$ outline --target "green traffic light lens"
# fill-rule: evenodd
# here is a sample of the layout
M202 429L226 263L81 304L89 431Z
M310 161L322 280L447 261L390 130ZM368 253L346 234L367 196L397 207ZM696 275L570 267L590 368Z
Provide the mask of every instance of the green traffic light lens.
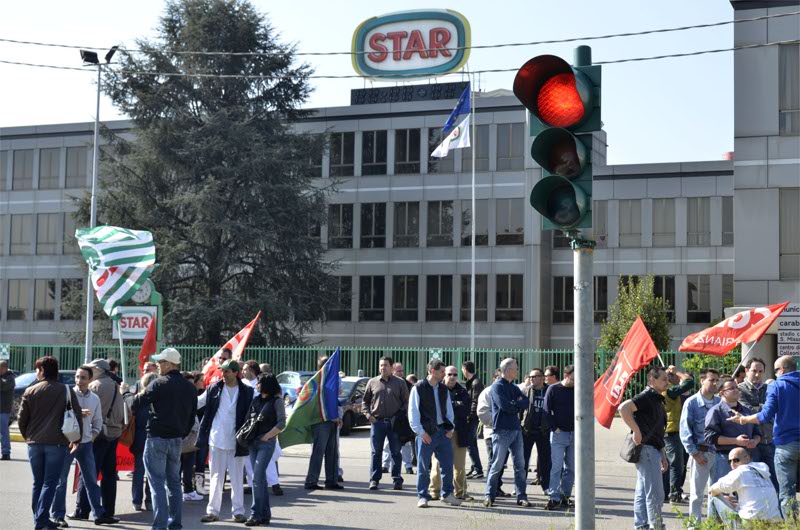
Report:
M573 187L569 184L553 189L547 199L547 204L548 216L556 225L569 226L573 225L579 221L581 216L580 210L576 201L575 193Z

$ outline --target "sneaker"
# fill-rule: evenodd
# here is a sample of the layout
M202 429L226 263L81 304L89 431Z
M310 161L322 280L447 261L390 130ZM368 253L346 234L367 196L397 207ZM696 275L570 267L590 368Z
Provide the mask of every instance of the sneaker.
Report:
M250 527L258 526L262 523L259 520L251 517L245 521L244 525Z
M398 490L398 491L403 489L403 485L402 482L395 482L393 485L393 490Z
M277 496L281 496L285 493L284 492L279 484L272 486L272 491L273 495Z
M541 481L540 478L537 477L529 481L529 484L532 485L540 485Z
M88 520L88 515L84 515L77 512L75 512L71 514L67 514L67 518L71 520Z
M468 494L464 494L464 495L460 497L456 497L458 498L463 502L473 502L476 500Z
M481 471L479 471L475 473L471 478L477 480L485 478L484 477L484 473Z
M200 495L206 496L210 493L208 491L204 486L204 481L205 477L204 473L195 473L195 491Z
M69 524L63 519L54 519L53 522L54 523L60 528L69 528Z
M203 496L198 494L198 493L193 491L193 492L183 494L183 500L184 502L191 501L202 501L204 500Z
M568 498L564 497L560 502L561 506L568 509L576 507L573 501Z
M345 487L339 484L335 483L333 484L326 484L323 489L330 490L343 490L344 488Z
M561 509L562 505L561 501L557 501L552 499L550 499L545 506L544 510L551 511L556 511Z
M309 490L321 490L324 488L318 484L305 484L304 487L304 489Z
M508 493L504 491L500 488L497 489L496 497L511 497L511 494Z
M418 501L417 506L419 508L428 508L429 506L428 500L424 498L420 498Z
M247 518L242 514L234 514L233 516L233 520L238 523L242 523L246 522Z
M8 454L3 454L1 458L0 456L0 460L6 461L10 461L11 459L10 455Z
M487 508L494 506L495 503L493 499L489 498L486 498L483 502L483 506Z
M104 514L104 515L94 520L94 525L116 524L120 522L120 519Z
M140 504L132 504L134 511L140 512L138 511L143 511L142 505Z
M465 478L470 479L474 476L476 470L472 469L470 471L466 473Z
M413 468L410 467L406 469L406 474L410 475L414 475L414 471Z
M516 504L521 507L531 507L532 505L527 499L523 499L521 500L517 500Z
M451 494L446 496L442 497L441 501L452 506L460 506L462 502L462 501L454 496L454 495Z
M378 490L378 482L376 481L370 481L368 489L371 490Z
M218 521L218 516L213 514L206 514L205 516L201 517L200 521L204 523L214 522Z
M670 504L675 504L682 505L687 504L687 501L683 500L680 494L676 494L678 495L670 495L669 500Z

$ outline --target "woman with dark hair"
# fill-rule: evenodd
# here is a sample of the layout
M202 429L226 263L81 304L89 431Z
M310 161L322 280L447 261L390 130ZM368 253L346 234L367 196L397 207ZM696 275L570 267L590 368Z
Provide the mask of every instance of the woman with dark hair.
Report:
M275 449L277 436L285 428L286 419L281 387L273 374L259 376L257 386L257 393L252 401L247 417L258 417L254 435L250 443L250 459L254 470L253 489L253 497L250 518L245 522L245 526L265 526L269 524L271 517L266 475L266 470Z

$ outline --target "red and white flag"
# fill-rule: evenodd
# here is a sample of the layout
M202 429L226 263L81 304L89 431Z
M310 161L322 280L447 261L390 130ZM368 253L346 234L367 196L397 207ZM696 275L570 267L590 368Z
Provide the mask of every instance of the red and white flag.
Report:
M789 301L784 303L742 311L720 322L714 326L688 336L684 340L679 348L679 352L695 352L719 356L723 356L740 344L758 341L789 303Z
M252 332L261 315L261 310L256 317L214 354L207 364L203 367L204 381L206 387L222 378L222 374L219 367L222 363L221 355L223 350L227 348L232 351L231 359L238 361L240 359Z
M156 354L157 343L156 345L157 319L157 313L150 321L139 355L139 373L142 374L144 370L145 365L149 360L151 355Z
M658 352L641 318L637 317L635 322L627 334L613 360L604 374L594 384L594 414L598 422L606 428L610 428L615 414L620 404L629 380L640 370L658 356Z

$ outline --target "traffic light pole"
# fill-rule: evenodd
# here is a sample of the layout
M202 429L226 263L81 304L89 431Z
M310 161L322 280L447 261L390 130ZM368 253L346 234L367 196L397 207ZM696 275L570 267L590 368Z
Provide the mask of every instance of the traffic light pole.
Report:
M593 530L595 526L595 452L594 429L594 400L593 396L595 351L593 335L593 253L596 241L583 239L578 232L570 232L574 261L574 305L575 313L574 336L575 410L576 505L575 518L575 527L584 530Z

